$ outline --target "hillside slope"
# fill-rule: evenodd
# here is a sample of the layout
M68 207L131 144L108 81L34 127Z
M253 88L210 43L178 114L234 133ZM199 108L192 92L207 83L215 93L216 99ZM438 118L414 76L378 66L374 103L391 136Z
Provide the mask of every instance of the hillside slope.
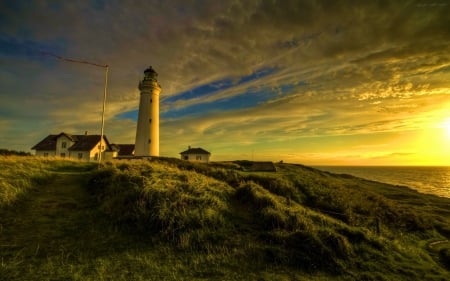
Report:
M174 159L160 159L152 161L119 161L106 164L100 169L89 163L61 161L43 161L29 158L0 158L1 174L0 211L0 280L76 280L395 280L450 280L450 245L446 241L450 235L450 200L418 193L406 188L396 187L343 175L335 175L299 165L277 164L277 173L246 172L246 161L208 165L194 164Z

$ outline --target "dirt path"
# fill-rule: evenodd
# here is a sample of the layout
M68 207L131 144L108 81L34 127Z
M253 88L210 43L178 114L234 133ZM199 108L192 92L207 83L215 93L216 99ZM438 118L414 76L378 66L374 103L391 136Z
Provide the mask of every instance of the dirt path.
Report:
M97 219L98 215L97 209L93 207L93 202L83 185L85 174L57 173L55 179L50 183L34 190L24 199L13 207L8 209L0 218L0 251L3 259L12 258L20 262L32 257L60 255L63 259L68 255L81 254L83 248L88 247L91 242L88 238L90 232L99 232Z
M109 218L102 214L97 205L96 201L89 193L85 185L89 173L70 171L55 172L55 177L51 182L37 188L8 208L0 210L0 280L115 280L115 278L102 278L106 276L115 276L108 273L109 268L113 268L119 273L126 269L120 268L124 252L139 252L143 249L152 247L146 240L141 242L133 233L124 233L111 223ZM119 280L130 280L123 278Z

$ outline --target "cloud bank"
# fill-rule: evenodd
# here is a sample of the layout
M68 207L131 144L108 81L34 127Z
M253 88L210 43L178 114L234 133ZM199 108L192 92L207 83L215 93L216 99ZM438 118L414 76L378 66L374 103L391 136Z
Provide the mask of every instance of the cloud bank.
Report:
M159 74L159 81L162 86L161 119L161 154L174 157L188 145L198 145L210 150L216 160L249 157L252 153L261 159L277 160L281 157L297 162L346 160L361 142L371 142L373 151L361 150L358 157L367 159L413 157L421 148L394 146L389 150L380 150L378 144L395 142L382 136L396 137L402 132L419 133L447 116L450 109L450 17L450 4L446 2L399 1L272 1L78 1L69 3L49 1L5 1L0 5L0 143L7 148L27 150L48 133L99 131L104 73L104 69L60 61L44 53L51 53L110 65L106 128L106 134L112 142L133 143L135 134L135 118L139 97L137 86L145 68L152 65ZM345 137L347 146L338 142Z

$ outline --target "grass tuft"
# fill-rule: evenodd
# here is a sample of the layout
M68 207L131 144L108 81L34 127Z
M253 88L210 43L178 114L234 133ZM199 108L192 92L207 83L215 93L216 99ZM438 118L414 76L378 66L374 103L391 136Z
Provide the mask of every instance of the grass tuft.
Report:
M206 239L216 239L215 234L217 230L225 227L225 216L228 211L228 200L232 192L230 187L218 181L190 171L185 171L172 167L169 174L163 165L156 163L141 162L141 166L121 163L116 167L110 167L95 174L90 181L90 189L99 201L101 210L122 226L134 227L142 231L148 231L158 233L165 240L175 242L182 248L199 248Z

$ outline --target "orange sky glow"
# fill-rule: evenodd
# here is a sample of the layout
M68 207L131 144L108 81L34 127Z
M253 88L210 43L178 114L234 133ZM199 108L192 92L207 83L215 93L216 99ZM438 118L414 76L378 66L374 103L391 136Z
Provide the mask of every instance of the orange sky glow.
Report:
M56 3L52 1L7 1L0 6L0 148L27 151L46 136L63 132L74 134L100 134L104 73L103 69L56 59L48 54L94 62L100 65L109 65L108 94L106 109L105 134L112 143L130 144L134 142L139 101L138 83L147 67L151 65L159 73L158 80L162 87L160 109L160 156L176 157L189 146L204 148L212 153L212 162L242 159L291 162L312 165L450 165L450 4L428 5L421 1L259 1L176 1L136 1L132 4L110 1L76 1Z

